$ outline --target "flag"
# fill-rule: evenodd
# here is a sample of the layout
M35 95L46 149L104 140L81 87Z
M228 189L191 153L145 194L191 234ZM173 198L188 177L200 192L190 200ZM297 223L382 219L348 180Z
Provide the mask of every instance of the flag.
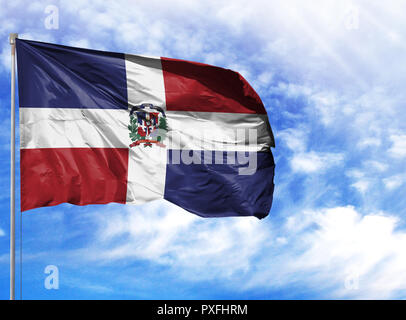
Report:
M163 198L191 212L204 217L245 216L266 217L271 207L274 187L274 160L270 149L275 144L265 108L256 92L240 74L231 70L200 63L183 60L99 51L17 39L17 64L19 93L20 137L21 211L67 203L78 205L116 203L139 204Z

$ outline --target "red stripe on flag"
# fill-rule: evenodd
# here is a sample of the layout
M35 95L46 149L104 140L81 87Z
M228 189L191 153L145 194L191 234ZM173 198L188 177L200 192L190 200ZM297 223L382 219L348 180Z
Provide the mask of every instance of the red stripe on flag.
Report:
M21 149L21 210L24 211L35 208L47 206L52 206L66 202L77 205L96 204L103 204L111 202L125 203L127 190L128 158L128 148L45 148L41 149Z
M179 111L213 112L234 113L267 114L262 102L258 95L246 80L238 73L231 70L195 62L166 58L161 58L165 89L166 101L167 110Z

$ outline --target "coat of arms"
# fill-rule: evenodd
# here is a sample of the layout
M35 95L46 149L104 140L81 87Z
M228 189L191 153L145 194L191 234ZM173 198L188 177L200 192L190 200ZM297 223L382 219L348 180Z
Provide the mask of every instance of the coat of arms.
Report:
M134 147L142 144L146 147L150 147L154 144L161 147L166 147L163 143L168 130L166 120L166 116L164 110L160 107L155 106L151 104L144 104L132 107L130 113L130 124L127 126L130 131L129 135L132 142L129 147Z

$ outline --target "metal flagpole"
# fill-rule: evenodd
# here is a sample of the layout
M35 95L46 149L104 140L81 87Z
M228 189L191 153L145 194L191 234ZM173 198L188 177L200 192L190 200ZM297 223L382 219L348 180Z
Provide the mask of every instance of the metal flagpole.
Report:
M16 41L14 40L18 37L18 33L11 33L10 35L9 42L11 46L11 142L11 157L10 176L11 180L10 185L10 300L15 300L15 45Z

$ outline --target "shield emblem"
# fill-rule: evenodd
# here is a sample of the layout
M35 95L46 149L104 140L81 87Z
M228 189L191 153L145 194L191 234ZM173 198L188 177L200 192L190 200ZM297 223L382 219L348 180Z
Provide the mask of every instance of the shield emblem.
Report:
M136 111L138 124L138 133L143 137L149 137L154 130L158 128L158 119L159 113L154 112L138 111L137 113Z
M144 147L148 146L152 148L152 144L162 147L166 147L162 142L165 137L167 129L166 122L166 116L164 111L162 108L148 104L144 104L132 107L130 114L130 124L127 126L130 131L130 139L134 142L129 146L132 147L137 146L144 143Z

